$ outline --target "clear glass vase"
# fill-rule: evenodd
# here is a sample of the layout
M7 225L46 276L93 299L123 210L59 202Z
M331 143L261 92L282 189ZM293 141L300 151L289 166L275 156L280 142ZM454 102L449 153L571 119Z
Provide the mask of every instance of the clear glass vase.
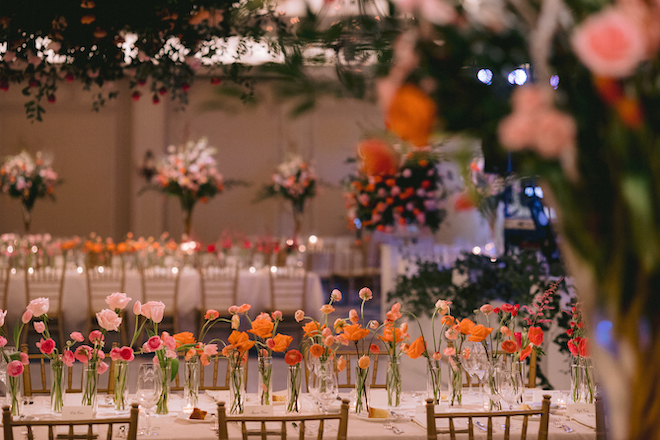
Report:
M401 402L401 383L400 360L398 356L393 358L390 358L388 366L386 382L388 401L388 407L393 408L399 407Z
M260 356L258 359L258 394L260 405L271 405L272 387L272 357L268 356Z
M63 408L66 389L64 380L66 367L64 363L61 359L51 359L50 364L51 377L50 400L51 411L56 414L60 414Z
M8 387L7 398L7 405L11 407L11 413L13 417L21 417L23 414L22 402L23 400L23 380L22 375L15 377L7 375L7 380Z
M593 404L594 402L596 389L595 380L595 376L594 367L590 358L584 358L583 356L580 371L582 379L582 388L583 402Z
M441 402L441 365L440 361L430 360L427 370L427 398L433 399L434 405L439 405Z
M302 382L301 365L302 364L298 363L294 365L289 365L287 379L287 389L286 412L289 413L299 413L301 410L301 386Z
M569 399L574 403L579 403L581 400L581 378L580 363L579 358L575 357L571 360L570 370L571 384L570 390L570 394Z
M169 412L169 397L170 393L171 371L171 367L168 361L160 365L162 376L162 391L156 406L156 415L167 415Z
M191 410L198 406L198 395L200 383L200 376L201 362L199 356L194 356L184 362L184 407L183 408Z
M449 372L449 382L450 402L450 406L460 406L462 403L463 379L463 370L462 366L460 362L450 363Z
M113 393L114 407L116 411L125 411L127 408L128 388L128 384L127 382L129 366L128 362L123 360L115 361L113 377L110 379L114 381L114 389Z
M240 364L240 361L234 361L230 367L230 398L231 402L230 409L230 414L234 415L243 413L246 400L246 387L244 366Z
M363 369L358 366L356 366L355 388L356 396L355 410L356 414L368 413L369 409L370 385L370 368L368 367Z
M97 410L98 404L97 393L98 395L98 380L97 361L91 361L84 365L83 372L82 397L82 406L91 406L93 414L95 414Z

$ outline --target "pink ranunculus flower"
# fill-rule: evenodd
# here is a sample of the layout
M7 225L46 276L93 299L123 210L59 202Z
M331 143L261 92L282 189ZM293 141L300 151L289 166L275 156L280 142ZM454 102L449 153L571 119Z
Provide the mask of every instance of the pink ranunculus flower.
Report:
M8 312L7 310L0 310L0 327L4 326L5 323L5 319Z
M379 326L379 325L378 321L374 320L371 320L368 325L370 329L374 329L374 330L378 328Z
M330 335L331 336L326 337L323 342L325 346L329 347L333 345L336 341L334 336Z
M305 314L304 311L300 310L297 310L295 313L295 319L297 322L301 322L304 318Z
M359 292L358 294L360 298L364 301L365 301L369 300L373 298L373 294L371 290L367 287L363 287Z
M268 348L272 350L274 348L276 344L274 340L271 338L269 338L266 340L266 344Z
M351 309L349 312L349 319L353 325L359 322L359 316L356 310L355 309Z
M163 344L162 340L157 336L151 336L143 345L143 350L148 353L153 352L161 348Z
M99 326L108 331L118 331L122 321L122 319L114 310L108 309L104 309L96 314L96 316Z
M460 332L453 328L449 328L445 333L445 337L449 340L455 340L457 339Z
M165 306L163 302L157 301L149 301L141 306L141 314L147 318L147 319L151 319L154 323L159 323L163 320Z
M3 336L0 336L0 348L4 347L8 343L7 339Z
M120 348L120 358L125 361L130 361L134 360L135 356L134 355L134 351L131 347L127 346L125 346Z
M23 314L21 318L22 323L25 324L29 323L33 316L33 314L28 308Z
M334 289L331 293L331 298L334 302L338 302L342 300L342 293L338 289Z
M482 312L484 315L488 315L492 313L494 309L491 304L485 304L480 307L481 314Z
M265 312L263 312L258 315L257 315L256 319L263 319L272 322L272 319L270 314Z
M115 292L110 295L106 297L105 302L108 304L109 308L114 310L119 309L124 309L132 299L124 293L119 292Z
M566 113L554 109L550 109L538 114L536 124L536 133L533 148L541 156L548 159L552 159L561 157L565 151L575 148L577 131L577 126L574 119Z
M20 362L25 366L29 365L29 357L27 353L21 352L19 356L20 356Z
M90 332L89 337L88 336L89 341L93 343L98 341L102 341L104 340L104 336L102 332L98 330L92 330L94 331Z
M239 307L235 305L229 307L228 312L233 315L237 313L238 313Z
M105 362L100 362L97 366L97 370L98 374L103 374L107 371L109 367L107 363Z
M23 372L24 371L24 367L22 363L18 360L14 360L14 361L9 362L7 366L7 374L12 377L16 377L20 376Z
M140 301L136 301L134 304L133 309L133 313L137 316L141 315L141 306L142 308Z
M216 355L218 352L218 348L217 344L208 344L204 346L204 348L203 352L208 356Z
M251 305L247 304L243 304L239 307L238 308L237 313L244 313L248 312L251 308Z
M84 341L84 337L81 332L80 332L75 331L70 334L70 338L75 341L79 342L83 342Z
M44 332L45 330L45 323L41 321L35 321L33 323L35 331L40 334Z
M72 367L76 359L73 352L70 350L65 350L63 354L62 355L62 360L66 366Z
M118 347L113 347L110 352L110 357L113 361L120 360L121 360L121 349Z
M582 63L592 72L600 76L620 78L630 76L645 57L646 43L643 26L618 8L610 7L589 16L576 28L572 37L572 45L576 54Z
M33 300L28 304L27 308L35 317L40 316L47 314L49 307L49 299L41 297Z
M36 345L43 354L48 355L52 354L55 348L55 343L53 339L51 338L45 340L42 338Z
M272 313L272 316L273 320L280 320L280 322L283 318L283 314L282 312L277 310Z
M161 338L163 342L163 343L168 350L176 350L176 341L173 336L172 336L167 332L162 332Z
M93 348L85 345L80 345L82 346L77 347L74 353L74 355L75 359L85 364L87 364L91 358Z
M329 328L327 327L322 330L321 334L324 338L329 336L332 335L332 330Z

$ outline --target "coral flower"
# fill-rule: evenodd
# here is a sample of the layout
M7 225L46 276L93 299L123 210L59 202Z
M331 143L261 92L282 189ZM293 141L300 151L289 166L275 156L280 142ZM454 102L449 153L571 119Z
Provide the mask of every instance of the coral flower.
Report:
M521 351L520 356L520 360L522 361L526 359L531 353L533 347L531 344Z
M303 357L301 353L297 349L293 349L288 351L285 355L285 360L286 364L290 365L294 365L298 364L302 361Z
M528 332L528 338L530 343L537 347L541 345L543 341L543 332L541 328L539 327L530 327L529 331Z
M272 336L272 331L274 326L273 322L267 319L262 318L260 319L255 319L252 323L252 328L248 332L265 339Z
M231 349L236 349L241 354L248 350L254 346L255 342L250 340L248 334L245 332L239 332L234 330L228 338L228 342L230 343ZM224 352L224 348L222 354L226 356ZM230 346L224 347L226 348Z
M219 311L212 309L210 309L206 311L204 318L207 320L214 320L218 318L220 314L219 315Z
M337 364L337 371L340 372L344 370L346 368L347 362L345 359L343 355L338 359Z
M318 322L314 321L310 321L309 323L305 324L302 328L304 332L304 337L308 337L320 335L322 330L325 328L325 325L321 326Z
M321 345L317 344L313 344L310 348L310 354L316 358L318 358L323 355L324 351L323 347Z
M369 176L385 176L395 174L399 163L399 158L396 152L392 146L382 140L373 138L363 141L358 146L358 153L362 161L362 171Z
M271 350L275 352L283 352L291 343L293 339L291 336L280 334L276 334L272 339L274 344Z
M393 329L390 327L386 327L383 332L383 335L378 337L384 342L393 342L393 338L396 345L403 340L403 331L397 328Z
M507 340L501 343L501 349L510 354L511 354L517 351L518 349L518 344L515 342L511 340Z
M370 357L366 355L364 355L358 360L358 364L359 368L363 369L367 369L370 365Z
M322 306L320 310L322 314L330 314L335 311L335 309L332 305L328 304L326 304Z
M344 333L343 333L347 340L352 341L357 341L362 339L366 337L370 333L368 329L364 329L358 324L354 324L352 325L348 325L343 328Z
M413 84L404 84L397 91L392 100L386 116L386 128L404 140L418 147L424 146L428 145L428 141L434 125L436 117L436 104L423 91Z
M416 339L416 340L412 342L408 348L407 354L411 359L415 359L422 355L426 350L426 343L422 335Z
M459 322L459 326L458 330L463 334L466 335L470 334L471 331L475 326L474 322L466 318Z
M189 332L179 332L181 333L174 334L173 337L175 339L176 343L176 348L183 346L181 345L194 344L196 343L193 333Z
M483 325L479 324L479 325L474 326L469 334L470 335L468 339L469 341L478 342L482 342L487 336L491 334L493 328L488 328Z

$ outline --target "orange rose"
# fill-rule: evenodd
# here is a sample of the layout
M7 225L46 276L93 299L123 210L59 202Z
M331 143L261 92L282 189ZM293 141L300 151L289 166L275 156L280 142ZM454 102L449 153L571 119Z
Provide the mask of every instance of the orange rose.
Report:
M423 91L413 84L405 84L398 89L392 100L387 114L385 123L388 130L394 133L402 139L409 142L414 145L419 147L428 145L428 139L432 131L436 118L436 104Z
M178 348L182 346L182 345L191 344L195 344L196 342L194 335L190 332L179 332L181 333L174 334L173 337L176 341L176 347Z
M321 345L317 344L313 344L310 348L310 354L315 357L318 358L323 355L324 351L323 347Z
M350 341L357 341L362 339L366 337L369 333L369 329L363 329L360 324L355 324L349 325L343 328L345 338Z
M518 350L518 346L515 341L509 340L505 340L507 341L502 342L501 346L502 350L503 350L508 353L511 354L517 351Z
M465 318L458 323L459 327L458 329L462 334L466 335L470 334L471 331L475 326L474 322L466 318Z
M358 146L358 154L362 162L362 171L369 176L382 175L392 176L396 172L399 162L399 158L396 152L392 146L382 140L373 138L363 141Z
M277 334L272 338L275 344L271 351L278 352L283 352L291 343L293 339L291 336L281 334Z
M411 359L415 359L421 356L426 350L426 344L422 335L416 339L416 340L412 342L408 348L407 354Z
M475 342L482 342L487 336L491 334L493 328L487 328L480 324L473 327L470 333L468 340Z
M285 362L289 365L295 365L301 362L303 358L303 357L299 350L293 349L288 351L285 355Z
M252 323L252 328L248 332L265 339L272 336L272 331L274 326L273 322L269 321L270 320L263 318L255 319Z
M319 323L314 321L310 321L302 327L302 328L304 332L304 337L311 337L316 336L321 334L321 332L325 327L325 325L322 326L321 327Z

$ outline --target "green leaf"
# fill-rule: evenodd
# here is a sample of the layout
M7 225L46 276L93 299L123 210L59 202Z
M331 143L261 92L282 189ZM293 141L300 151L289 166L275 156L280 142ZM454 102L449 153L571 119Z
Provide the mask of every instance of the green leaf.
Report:
M178 358L170 359L171 375L170 381L174 381L176 378L178 374L179 365Z
M654 205L650 179L641 174L630 174L623 176L621 183L622 194L628 209L630 217L628 224L632 227L632 233L636 249L645 267L650 270L658 264L659 250L656 245L649 245L650 243L655 244L657 239L653 209Z

